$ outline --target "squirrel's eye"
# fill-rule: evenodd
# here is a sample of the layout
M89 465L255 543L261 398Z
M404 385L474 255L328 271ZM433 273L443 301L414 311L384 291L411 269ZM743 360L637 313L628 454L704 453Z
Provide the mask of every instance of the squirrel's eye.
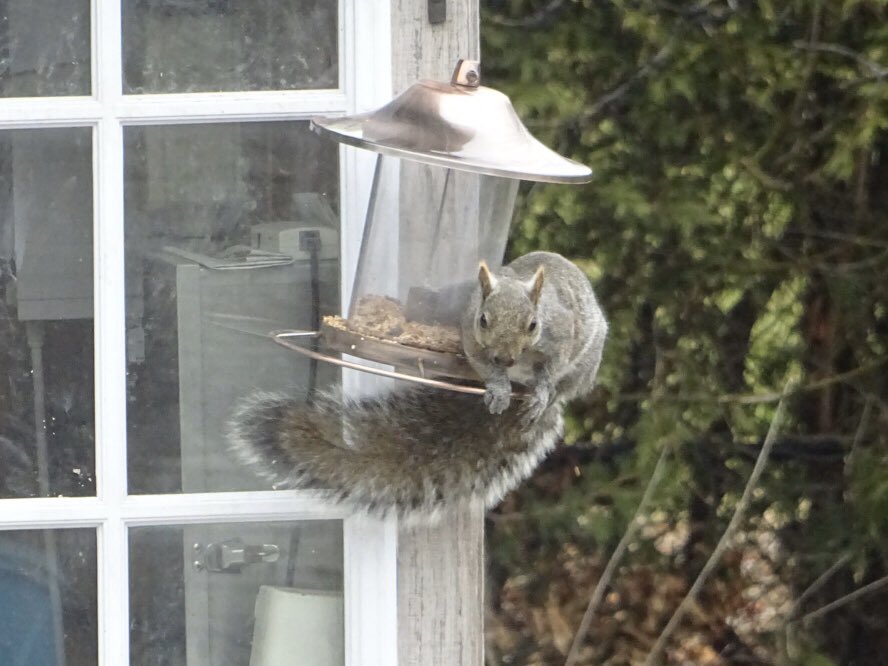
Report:
M488 322L487 318L485 314L481 314L479 321L479 324L482 329L486 329L488 326Z
M528 331L531 332L535 331L537 326L537 321L536 319L532 319L529 323L528 327Z

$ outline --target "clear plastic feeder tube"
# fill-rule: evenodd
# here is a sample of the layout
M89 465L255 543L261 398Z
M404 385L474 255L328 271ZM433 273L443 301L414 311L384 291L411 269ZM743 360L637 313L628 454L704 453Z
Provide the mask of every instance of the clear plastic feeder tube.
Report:
M419 305L420 293L433 292L442 297L436 301L421 300L425 307L414 313L421 321L455 323L450 306L460 308L464 303L449 302L445 295L457 298L455 290L472 287L476 284L479 262L484 259L493 269L499 267L503 260L518 181L430 166L380 155L377 162L348 317L353 316L358 303L376 295L400 302L402 306Z
M558 183L581 183L590 180L591 169L545 148L523 125L506 95L480 85L479 62L460 60L449 82L420 81L377 110L343 117L313 118L313 128L337 141L378 153L351 299L345 317L326 317L320 329L326 345L333 350L394 366L408 373L464 379L478 379L461 354L460 321L477 280L479 263L483 260L495 271L502 263L519 180Z
M377 159L351 300L345 320L327 320L327 340L356 354L360 350L350 349L355 335L361 343L388 342L392 358L370 353L373 359L411 366L420 362L419 372L462 375L429 361L429 354L459 354L461 350L459 331L460 319L477 281L479 263L483 260L496 270L503 260L518 184L517 180L429 165L380 154Z

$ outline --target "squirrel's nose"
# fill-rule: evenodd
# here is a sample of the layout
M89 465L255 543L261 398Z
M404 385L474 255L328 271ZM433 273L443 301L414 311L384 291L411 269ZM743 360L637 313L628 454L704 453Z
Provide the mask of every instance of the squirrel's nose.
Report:
M498 356L494 356L494 362L498 365L504 367L512 367L515 363L515 359L512 357Z

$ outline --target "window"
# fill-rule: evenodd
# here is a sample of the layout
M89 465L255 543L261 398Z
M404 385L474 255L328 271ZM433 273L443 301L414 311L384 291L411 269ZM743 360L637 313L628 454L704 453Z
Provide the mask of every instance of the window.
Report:
M32 665L149 664L227 665L279 663L277 654L310 655L313 664L390 664L395 662L395 526L330 509L309 492L275 490L228 455L223 439L225 419L237 398L259 388L306 395L318 387L362 380L294 357L264 338L274 327L308 327L317 315L337 311L350 285L371 171L361 155L315 136L307 122L315 114L349 113L383 103L389 95L389 6L380 0L121 0L3 0L0 20L0 500L0 652ZM316 256L292 243L306 230L323 239ZM270 266L230 270L258 248Z

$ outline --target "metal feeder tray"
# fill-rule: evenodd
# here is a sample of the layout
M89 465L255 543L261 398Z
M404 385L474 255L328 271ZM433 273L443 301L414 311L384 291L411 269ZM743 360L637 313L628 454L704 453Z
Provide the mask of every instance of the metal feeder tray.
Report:
M283 330L273 331L269 334L275 343L309 358L376 375L420 384L441 389L483 396L485 389L479 385L479 379L465 359L458 355L410 347L396 343L343 331L326 325L319 331ZM401 368L404 372L387 370L355 361L342 359L334 355L339 353L354 354L370 360ZM329 348L323 351L300 345L300 341L307 340L323 344ZM473 381L475 385L458 383L432 378L427 375L452 377L457 380ZM522 397L524 393L516 393L515 397ZM333 339L326 339L332 332Z

